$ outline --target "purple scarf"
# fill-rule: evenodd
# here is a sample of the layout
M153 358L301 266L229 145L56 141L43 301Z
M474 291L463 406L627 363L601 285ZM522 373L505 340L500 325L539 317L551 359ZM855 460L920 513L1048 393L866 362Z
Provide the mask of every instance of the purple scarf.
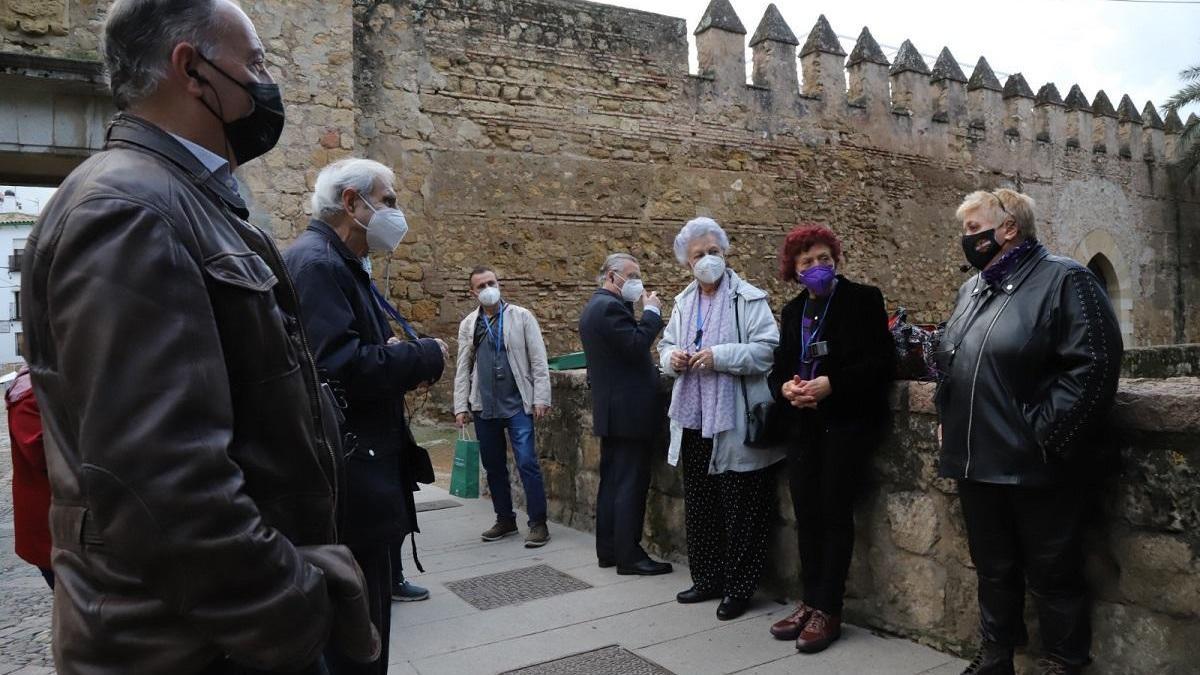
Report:
M997 286L1013 272L1029 251L1038 245L1037 239L1029 238L1014 248L1000 256L998 260L983 271L982 275L985 282L992 286Z
M668 416L684 428L700 430L703 438L715 438L717 434L735 428L736 377L727 373L718 373L708 369L702 370L690 369L681 376L676 395L672 399ZM702 303L702 291L698 286L690 301L684 306L677 307L685 327L682 332L685 342L679 346L691 353L716 345L736 342L733 311L731 307L730 278L726 275L710 303ZM699 349L694 342L697 312L704 327Z

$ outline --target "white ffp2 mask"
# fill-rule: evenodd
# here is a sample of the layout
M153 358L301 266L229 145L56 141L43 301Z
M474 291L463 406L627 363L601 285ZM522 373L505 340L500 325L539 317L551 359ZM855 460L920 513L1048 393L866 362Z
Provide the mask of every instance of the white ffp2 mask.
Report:
M712 284L717 282L725 273L726 269L726 265L724 260L721 256L710 254L705 256L696 262L693 268L693 273L696 279L705 284Z

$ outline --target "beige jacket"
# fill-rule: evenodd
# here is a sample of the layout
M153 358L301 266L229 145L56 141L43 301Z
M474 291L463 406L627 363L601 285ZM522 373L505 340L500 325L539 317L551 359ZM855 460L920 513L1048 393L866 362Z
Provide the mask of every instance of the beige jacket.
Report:
M527 414L532 414L534 405L551 406L551 389L546 349L537 320L530 310L511 304L505 304L504 339L509 363L514 376ZM458 337L458 350L454 394L454 414L482 410L474 345L474 330L479 312L478 307L460 323Z

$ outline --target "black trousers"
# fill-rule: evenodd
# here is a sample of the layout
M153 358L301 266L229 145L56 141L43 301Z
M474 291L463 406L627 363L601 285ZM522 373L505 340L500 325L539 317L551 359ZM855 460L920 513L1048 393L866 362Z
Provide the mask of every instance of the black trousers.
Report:
M1082 666L1090 661L1091 632L1087 591L1083 576L1082 538L1089 494L1083 485L1068 484L1049 487L1026 487L989 484L960 480L958 486L972 560L977 569L982 638L1006 646L1024 645L1028 638L1023 618L1026 581L1034 596L1045 653L1069 664Z
M331 646L325 650L325 659L331 675L386 675L388 667L389 643L391 616L391 599L390 590L391 578L390 547L387 543L368 546L350 546L351 552L362 570L366 583L369 611L372 622L379 632L382 644L381 654L378 660L369 664L362 664L349 660Z
M713 449L713 439L704 439L699 431L688 429L683 432L681 451L685 502L685 523L689 565L694 587L706 591L722 591L725 596L738 599L749 599L754 595L764 569L773 492L770 468L746 472L729 471L710 475L709 470Z
M620 565L633 565L648 557L640 543L643 535L646 498L650 482L651 441L647 439L627 439L604 437L601 442L600 480L596 510L596 550L599 560L612 561Z
M793 444L789 457L789 484L796 524L804 603L837 617L841 615L846 582L854 546L854 501L863 484L870 451L878 441L878 434L872 430L852 428L826 427L822 422L804 425L804 437Z

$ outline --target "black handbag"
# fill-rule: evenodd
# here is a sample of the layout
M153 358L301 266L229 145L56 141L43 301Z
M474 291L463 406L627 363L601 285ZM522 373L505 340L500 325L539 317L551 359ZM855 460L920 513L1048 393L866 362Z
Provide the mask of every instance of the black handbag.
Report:
M743 445L753 448L762 449L773 447L777 444L774 431L775 404L773 400L758 403L751 407L748 401L748 394L744 376L739 376L746 414L746 432ZM735 323L739 344L742 343L739 306L739 297L734 297Z

